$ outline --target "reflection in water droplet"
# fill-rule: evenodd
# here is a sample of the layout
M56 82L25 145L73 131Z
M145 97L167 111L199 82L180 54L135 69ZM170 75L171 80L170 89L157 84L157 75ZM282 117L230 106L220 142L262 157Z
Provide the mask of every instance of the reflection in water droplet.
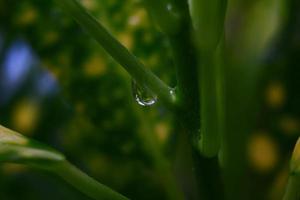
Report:
M137 84L138 83L134 80L132 80L132 88L133 96L137 103L142 106L150 106L156 103L157 101L157 95L154 94L150 89L145 86Z
M176 100L176 93L177 87L174 87L176 88L172 88L170 91L170 94L173 102L177 101Z

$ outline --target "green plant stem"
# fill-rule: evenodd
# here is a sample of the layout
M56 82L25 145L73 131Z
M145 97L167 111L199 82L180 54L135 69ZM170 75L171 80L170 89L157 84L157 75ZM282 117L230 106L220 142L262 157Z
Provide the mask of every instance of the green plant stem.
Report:
M127 200L129 199L120 194L114 191L108 187L98 182L84 173L74 166L68 162L67 161L60 164L56 167L52 171L74 187L88 196L96 200Z
M177 175L185 192L186 199L191 200L223 200L223 190L221 182L220 173L218 162L217 158L206 158L200 155L197 149L195 149L191 143L191 139L189 133L189 129L183 126L184 121L178 129L179 133L177 141L176 154L175 166L177 170Z
M78 22L93 38L95 38L102 47L120 64L124 67L129 74L140 84L145 85L151 90L158 95L159 98L165 103L169 105L174 105L176 100L175 95L172 91L172 88L169 87L148 69L117 40L93 17L89 14L81 4L76 0L57 0L55 1Z
M199 105L200 103L197 67L198 63L196 57L196 51L191 38L191 25L188 10L187 2L178 1L178 7L182 8L184 18L182 19L183 23L180 30L177 34L170 36L170 40L177 74L177 92L180 108L176 114L176 118L181 122L182 131L179 132L178 141L178 151L181 155L177 158L178 168L185 171L193 176L196 180L191 180L190 183L196 185L189 185L185 188L186 198L191 199L213 200L222 199L222 188L219 183L220 183L219 171L216 158L212 159L206 159L201 156L196 145L196 137L200 127L200 115L199 111L200 109ZM194 191L189 191L189 188L194 188Z
M222 37L224 29L224 23L227 5L227 0L188 0L189 4L190 12L192 20L197 36L197 40L198 46L201 51L214 51L217 47Z
M181 183L186 182L185 177L190 177L190 185L182 184L187 199L199 200L200 180L197 174L199 170L198 163L194 159L196 158L193 147L194 134L199 130L199 101L198 91L197 81L196 64L195 56L190 41L187 41L189 37L189 26L187 26L177 34L171 37L170 38L174 61L175 62L177 77L177 88L178 102L180 107L176 114L175 113L177 120L181 123L182 129L179 133L177 146L178 150L177 167L180 171L184 171L185 176L183 176L179 177ZM190 155L182 155L186 153Z
M197 64L195 53L195 49L190 40L191 32L188 9L186 2L177 1L175 6L173 3L174 8L181 8L181 13L177 10L177 16L181 17L176 22L176 28L170 31L170 27L165 22L174 20L170 14L166 9L166 0L160 1L154 1L146 0L148 11L154 15L153 18L170 40L174 61L176 66L177 80L177 94L179 109L176 115L177 120L181 122L181 126L178 130L176 152L175 167L177 171L177 177L184 191L186 199L210 199L208 200L216 199L220 200L222 191L220 184L219 170L218 166L217 159L205 159L199 155L196 142L198 138L196 138L200 126L199 113L199 102ZM219 140L213 143L219 145ZM217 62L213 67L218 67ZM217 79L216 77L213 81ZM216 86L217 84L212 85Z
M20 164L24 164L35 168L51 172L60 176L67 182L72 185L80 191L84 193L88 196L94 199L99 200L128 200L127 198L116 192L104 185L98 182L81 171L74 166L65 159L64 155L49 147L36 141L30 139L14 131L0 125L0 161Z
M223 48L223 44L220 44L216 50L204 53L199 52L200 62L199 71L198 71L200 79L199 83L200 93L200 102L201 106L200 111L201 114L200 119L201 123L200 136L200 150L203 155L209 157L213 157L219 154L220 146L220 142L221 132L223 128L223 124L222 113L223 113L222 100L224 93L223 89L222 54Z
M300 179L299 175L293 174L292 173L289 177L289 178L286 189L283 199L284 200L299 200L300 198Z

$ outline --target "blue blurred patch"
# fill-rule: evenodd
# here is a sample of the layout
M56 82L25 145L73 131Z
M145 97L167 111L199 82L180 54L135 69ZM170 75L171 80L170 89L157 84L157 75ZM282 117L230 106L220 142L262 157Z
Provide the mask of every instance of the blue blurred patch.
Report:
M10 101L18 92L26 87L29 89L30 94L34 96L34 98L39 99L51 95L56 94L58 90L58 85L55 79L47 70L42 68L40 63L38 59L28 44L24 41L19 39L19 40L14 41L4 54L0 71L0 105L4 105Z

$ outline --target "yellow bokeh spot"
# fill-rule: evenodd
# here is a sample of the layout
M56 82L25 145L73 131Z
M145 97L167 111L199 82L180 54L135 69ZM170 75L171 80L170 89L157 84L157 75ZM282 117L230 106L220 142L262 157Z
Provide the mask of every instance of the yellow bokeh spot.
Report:
M106 71L107 68L106 65L105 61L100 57L98 56L93 56L85 63L84 67L84 71L87 76L96 76L103 75Z
M159 123L155 125L155 132L159 141L159 142L163 143L168 139L170 131L170 128L168 124L164 123Z
M24 101L20 101L16 106L14 110L12 121L15 129L25 134L29 134L33 132L33 131L36 126L37 121L39 116L39 105L37 105L34 101L28 100L22 100Z
M128 49L132 49L134 45L134 40L131 34L132 33L127 32L127 34L125 31L124 33L120 33L118 36L118 40Z
M81 2L84 6L86 8L90 10L92 10L96 9L96 5L97 5L95 0L81 0Z
M263 172L267 172L273 169L277 163L279 158L278 157L278 147L276 143L272 140L272 138L264 133L257 133L253 135L252 135L249 141L248 145L248 149L249 161L251 165L256 171Z
M129 16L128 21L128 25L134 27L141 25L141 24L146 21L145 20L147 16L147 14L145 10L141 8L139 9L138 9L132 14L134 15Z
M16 23L19 25L23 25L24 26L32 24L36 21L38 17L38 13L37 10L31 7L26 9L22 12L21 13L17 19Z
M285 90L282 84L278 82L273 82L267 87L266 94L266 103L272 108L280 108L285 103L286 97Z

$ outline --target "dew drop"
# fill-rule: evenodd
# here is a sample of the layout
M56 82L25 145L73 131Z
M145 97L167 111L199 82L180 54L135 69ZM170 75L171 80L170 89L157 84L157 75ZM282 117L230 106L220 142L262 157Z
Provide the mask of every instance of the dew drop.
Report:
M137 84L138 83L134 80L132 80L132 93L134 98L139 105L144 106L150 106L154 105L157 101L157 95L153 93L150 89L145 86Z

